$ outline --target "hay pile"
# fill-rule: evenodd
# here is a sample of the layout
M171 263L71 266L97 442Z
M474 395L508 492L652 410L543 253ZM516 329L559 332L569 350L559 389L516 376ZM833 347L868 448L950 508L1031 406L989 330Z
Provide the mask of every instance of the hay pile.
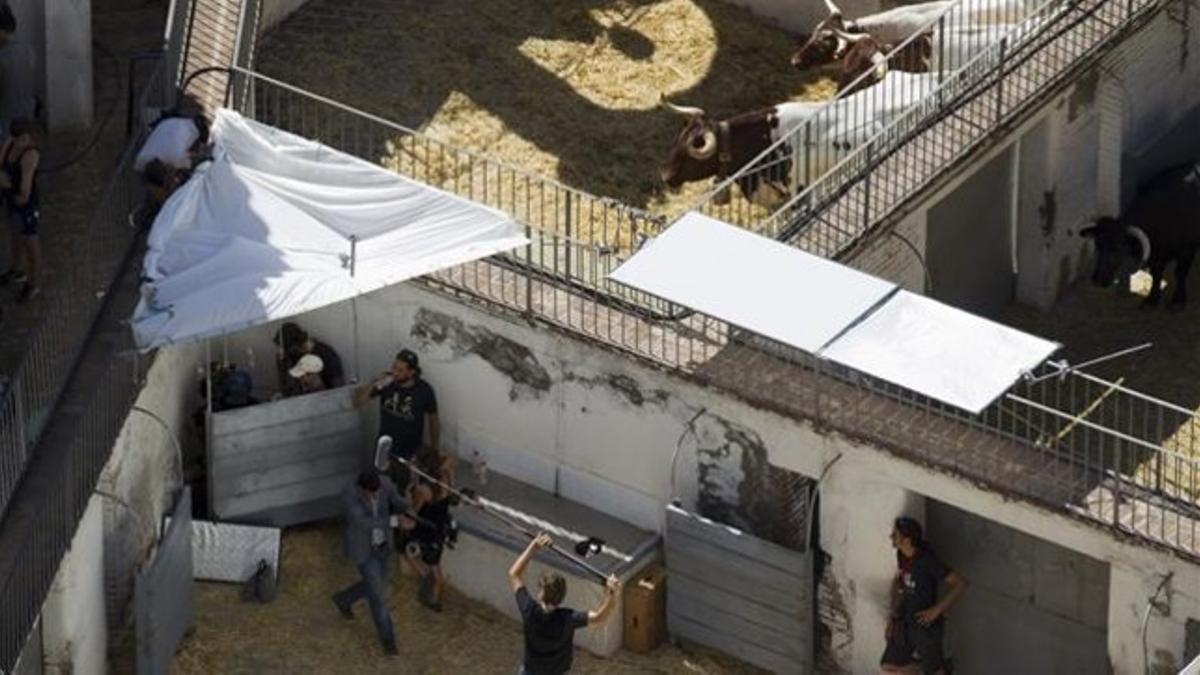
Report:
M170 671L178 675L220 673L425 673L434 674L511 673L519 658L521 644L520 626L486 606L451 592L445 600L445 612L436 615L416 604L416 578L407 575L392 585L391 607L401 653L400 660L383 659L365 603L355 607L355 621L344 621L331 603L330 595L355 579L353 568L338 553L340 532L336 524L291 529L283 536L279 595L273 603L264 606L239 600L237 586L222 584L197 584L193 634L185 639ZM650 655L642 656L622 652L615 659L600 659L577 649L574 673L675 673L693 675L758 672L710 653L690 654L664 645Z
M486 2L420 3L413 0L316 0L267 37L260 52L259 67L263 72L425 132L452 145L475 150L580 189L662 214L678 214L708 189L708 182L690 185L679 194L663 193L657 173L682 124L678 118L657 108L659 95L724 116L788 100L814 100L832 97L835 85L828 77L797 74L787 63L796 41L792 36L721 0L542 0L490 0ZM390 144L383 163L401 167L414 161L425 165L432 182L478 181L464 162L447 164L424 146L399 138ZM520 212L528 198L539 208L537 195L517 197L513 206Z

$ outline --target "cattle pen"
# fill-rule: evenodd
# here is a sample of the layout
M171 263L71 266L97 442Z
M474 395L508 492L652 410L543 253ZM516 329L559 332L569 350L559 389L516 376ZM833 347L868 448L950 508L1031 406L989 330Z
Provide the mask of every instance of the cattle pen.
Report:
M826 71L799 73L788 64L797 42L795 36L721 0L673 0L651 3L626 0L571 0L567 2L529 3L517 0L437 6L403 2L316 0L303 8L262 39L256 65L258 71L414 129L453 146L485 154L526 171L551 177L571 187L657 214L675 216L700 198L708 183L697 183L675 193L663 192L658 175L681 125L678 117L659 108L659 96L726 116L793 100L831 99L835 84ZM425 150L399 138L382 152L385 164L422 161Z

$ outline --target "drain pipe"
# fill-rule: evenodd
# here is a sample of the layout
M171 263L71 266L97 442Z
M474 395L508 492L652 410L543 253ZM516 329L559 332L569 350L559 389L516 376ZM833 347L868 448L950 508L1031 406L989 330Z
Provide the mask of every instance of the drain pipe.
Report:
M1160 595L1166 590L1173 577L1173 572L1167 572L1162 578L1154 594L1149 600L1142 617L1141 634L1141 640L1143 657L1144 673L1150 675L1151 671L1148 652L1148 630L1151 613L1156 610L1164 617L1169 615L1170 611L1169 601L1159 600Z
M690 433L695 439L699 440L695 430L695 422L708 411L705 407L701 407L686 423L685 428L677 440L674 450L671 457L669 479L669 487L667 499L667 505L676 503L675 479L676 465L683 441Z
M810 552L812 535L815 520L812 515L822 482L827 476L832 467L844 456L840 452L824 466L821 473L813 487L809 500L808 509L806 515L808 519L808 525L805 540L805 553Z

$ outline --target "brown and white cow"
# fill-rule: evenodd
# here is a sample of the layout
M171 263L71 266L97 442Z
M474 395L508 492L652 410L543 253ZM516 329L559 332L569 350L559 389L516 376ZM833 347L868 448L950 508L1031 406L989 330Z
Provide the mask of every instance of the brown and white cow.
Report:
M785 144L774 146L791 130L813 115L826 102L789 102L719 120L711 119L702 108L676 105L666 102L664 98L659 101L667 109L686 118L687 122L675 140L662 173L662 179L669 188L676 189L685 183L712 178L720 182L773 146L772 154L763 160L764 169L739 177L736 181L743 194L752 202L772 209L782 204L791 194L792 149ZM716 196L717 203L727 203L730 195L726 192Z
M933 59L933 47L932 32L928 31L903 44L889 60L887 56L896 45L884 44L867 34L851 34L835 31L849 46L842 61L842 67L838 82L838 94L844 96L860 91L882 80L889 69L902 72L919 73L929 72ZM873 74L861 78L868 71Z
M817 25L804 43L791 57L791 65L801 70L833 64L845 57L851 45L844 37L845 34L866 34L882 45L897 45L903 42L910 36L926 28L951 6L950 0L941 0L900 7L855 19L846 19L841 9L831 0L824 0L830 15Z

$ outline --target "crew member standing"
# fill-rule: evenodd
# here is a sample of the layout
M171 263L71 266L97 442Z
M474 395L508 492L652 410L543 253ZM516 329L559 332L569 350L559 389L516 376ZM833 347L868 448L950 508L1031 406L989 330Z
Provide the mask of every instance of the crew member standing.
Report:
M345 519L345 550L358 569L361 579L356 583L333 595L333 601L344 618L353 619L352 605L364 597L368 602L380 641L386 654L393 656L398 655L393 624L387 604L387 569L389 556L394 545L390 522L392 509L401 513L409 512L409 505L401 496L389 479L372 469L362 472L356 483L347 487L342 496Z
M428 447L431 452L440 453L440 431L437 400L433 388L421 378L418 356L410 350L404 349L397 354L390 370L372 382L356 388L353 395L354 406L360 407L372 398L380 399L380 419L379 436L389 436L393 439L392 454L407 461L412 460L425 445L425 427L428 422ZM393 461L390 466L391 478L402 494L407 494L411 473L406 462Z
M536 551L548 548L553 544L548 534L540 533L510 567L508 574L519 610L522 616L525 648L522 664L517 670L518 675L561 675L570 671L573 659L573 638L575 630L604 621L615 605L615 598L621 587L619 580L614 576L607 577L604 600L597 608L588 613L561 607L567 591L565 578L557 573L543 574L539 580L538 594L536 599L527 591L522 577L526 568Z
M945 565L934 553L924 539L922 526L909 516L895 519L891 540L897 552L897 571L893 584L893 609L886 628L886 648L880 664L885 672L919 672L929 675L950 675L954 668L943 652L945 614L959 599L967 586L966 579ZM939 585L944 585L948 591L939 598Z

